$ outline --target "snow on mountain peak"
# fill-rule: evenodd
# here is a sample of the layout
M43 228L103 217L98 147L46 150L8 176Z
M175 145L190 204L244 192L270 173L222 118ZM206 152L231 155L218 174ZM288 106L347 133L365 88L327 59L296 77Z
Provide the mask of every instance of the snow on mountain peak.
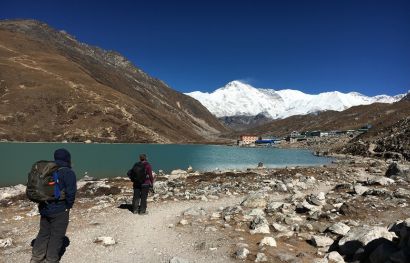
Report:
M274 119L281 118L285 118L293 115L297 115L329 110L341 111L353 106L362 105L366 105L377 102L392 103L401 99L404 95L391 96L381 95L373 97L369 97L356 92L342 93L338 91L326 92L315 95L307 94L297 90L287 89L280 90L266 89L259 89L238 80L234 80L211 93L205 93L197 91L191 92L186 94L198 100L211 112L218 117L243 115L248 116L254 116L263 113Z

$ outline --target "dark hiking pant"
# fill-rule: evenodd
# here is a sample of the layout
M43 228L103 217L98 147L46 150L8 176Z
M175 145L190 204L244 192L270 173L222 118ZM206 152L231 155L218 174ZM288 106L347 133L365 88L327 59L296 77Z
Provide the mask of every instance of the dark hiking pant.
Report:
M65 211L59 213L48 216L41 216L40 223L40 229L36 239L33 246L31 262L32 263L42 262L51 263L59 262L61 255L60 253L63 249L63 244L67 228L69 221L69 211Z
M147 185L143 185L143 186L135 188L134 187L134 192L132 206L133 212L135 213L139 212L140 213L144 213L146 212L147 204L147 199L149 190L149 186Z

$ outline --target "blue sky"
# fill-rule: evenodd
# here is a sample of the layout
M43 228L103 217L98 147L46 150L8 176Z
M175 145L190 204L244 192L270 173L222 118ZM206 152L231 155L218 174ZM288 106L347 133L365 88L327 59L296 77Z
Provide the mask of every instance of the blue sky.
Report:
M118 51L147 73L164 81L173 88L182 92L198 90L211 91L235 79L244 80L257 87L279 89L288 88L297 89L309 93L337 90L345 92L357 91L367 95L406 93L410 88L410 1L404 0L369 1L357 0L301 0L267 1L261 0L247 1L241 0L233 1L181 1L177 0L169 1L123 1L31 1L5 0L0 3L0 19L25 18L39 19L58 29L64 29L81 41L107 49Z

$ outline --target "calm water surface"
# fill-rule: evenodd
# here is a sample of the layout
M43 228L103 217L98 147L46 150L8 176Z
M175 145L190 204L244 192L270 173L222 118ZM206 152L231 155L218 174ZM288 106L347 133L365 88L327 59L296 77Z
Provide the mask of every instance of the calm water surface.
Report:
M191 165L194 170L205 171L211 171L217 169L242 169L256 167L258 162L263 162L266 167L305 166L314 166L329 163L332 159L313 156L309 151L296 149L260 148L243 148L227 146L203 145L176 145L146 144L80 144L70 143L66 144L52 143L0 143L0 186L12 185L25 182L32 164L38 160L53 160L53 151L62 147L70 151L72 155L73 168L79 179L87 172L91 176L100 178L109 177L124 176L138 157L139 153L146 153L154 171L163 170L167 172L176 169L185 169Z

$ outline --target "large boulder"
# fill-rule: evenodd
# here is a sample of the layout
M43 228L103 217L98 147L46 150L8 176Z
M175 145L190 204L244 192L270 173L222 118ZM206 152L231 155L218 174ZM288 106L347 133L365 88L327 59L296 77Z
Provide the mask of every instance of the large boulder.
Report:
M348 232L346 236L339 240L338 244L341 253L346 256L351 257L360 249L374 250L380 243L380 242L385 240L392 241L396 236L396 234L392 232L389 232L387 228L378 226L363 226L352 229Z

